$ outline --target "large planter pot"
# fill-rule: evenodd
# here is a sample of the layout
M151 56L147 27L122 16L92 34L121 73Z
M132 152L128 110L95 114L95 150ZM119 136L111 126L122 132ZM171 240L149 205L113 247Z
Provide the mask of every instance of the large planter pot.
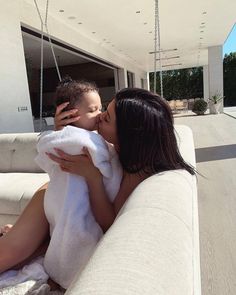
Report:
M197 115L204 115L205 111L195 111L193 112Z
M222 101L220 101L218 102L214 104L215 103L211 103L210 102L209 107L210 114L219 114L222 106Z

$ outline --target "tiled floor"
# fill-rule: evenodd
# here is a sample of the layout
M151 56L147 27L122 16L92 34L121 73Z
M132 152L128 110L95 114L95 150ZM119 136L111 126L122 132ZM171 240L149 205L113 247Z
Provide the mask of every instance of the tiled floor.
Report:
M183 114L175 118L175 123L188 125L193 131L196 151L197 169L204 176L198 176L199 223L200 227L201 276L202 284L202 295L236 295L236 118L225 114L200 116Z

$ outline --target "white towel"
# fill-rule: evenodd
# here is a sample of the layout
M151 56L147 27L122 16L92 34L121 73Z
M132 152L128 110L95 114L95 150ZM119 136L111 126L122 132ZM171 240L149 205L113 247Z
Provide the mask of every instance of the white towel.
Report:
M75 274L83 269L94 250L97 243L102 236L102 230L95 220L90 207L88 189L86 182L83 177L67 173L62 171L57 163L49 159L45 152L56 154L54 148L59 148L69 154L82 154L82 148L87 147L94 164L101 172L103 176L105 188L110 200L113 201L119 190L122 174L122 170L118 160L118 157L113 147L107 144L101 136L94 132L89 131L71 126L67 126L60 131L48 131L43 133L40 137L37 148L39 153L36 160L40 167L48 173L50 178L50 182L45 197L44 206L46 215L50 225L51 241L45 256L44 265L46 270L50 277L64 288L67 289Z
M0 294L6 294L8 293L4 293L4 288L15 286L27 281L31 281L33 286L36 281L40 281L42 283L46 283L48 278L47 274L44 270L43 263L43 259L44 258L40 257L30 263L19 270L13 270L5 271L4 273L0 274L0 291L1 289ZM11 292L7 294L13 294ZM24 294L26 293L21 293Z

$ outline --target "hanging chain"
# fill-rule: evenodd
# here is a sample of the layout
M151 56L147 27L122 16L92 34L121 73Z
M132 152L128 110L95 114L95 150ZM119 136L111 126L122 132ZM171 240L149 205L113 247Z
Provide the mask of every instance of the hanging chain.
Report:
M48 18L48 12L49 4L49 0L47 0L46 5L45 20L43 23L43 19L42 17L36 0L34 0L35 5L40 19L41 25L41 57L40 76L40 125L39 123L40 133L42 130L42 115L43 95L43 70L44 52L44 48L43 44L44 40L44 26L45 26L51 49L58 76L59 80L60 81L61 81L61 77L55 54L53 46L49 32L47 24Z
M61 77L57 61L54 50L53 43L52 43L50 34L48 28L48 23L47 25L48 19L49 2L49 0L47 0L46 6L45 21L44 23L36 0L34 0L35 5L41 22L41 28L42 30L42 25L44 25L46 29L47 35L51 49L54 60L54 61L56 68L59 80L60 81L61 81Z
M155 26L154 30L155 28L154 37L154 93L156 93L156 79L157 63L156 59L157 55L157 1L155 0Z
M42 130L42 112L43 106L42 108L43 102L43 70L44 58L43 37L43 23L41 23L41 57L40 62L41 60L40 71L40 118L39 125L40 133Z
M160 28L159 9L159 5L158 0L155 0L155 28L154 47L154 93L156 93L156 78L157 64L156 59L157 61L157 51L159 54L159 65L160 83L160 92L162 99L163 97L163 84L162 69L161 56L160 37ZM158 52L157 50L158 48Z
M59 80L60 81L61 81L61 77L57 61L54 50L53 44L51 40L51 37L49 33L47 22L48 16L48 12L49 0L47 0L46 12L45 21L45 26L47 34L47 36L49 40L49 42L51 49L54 60L54 61L56 68Z

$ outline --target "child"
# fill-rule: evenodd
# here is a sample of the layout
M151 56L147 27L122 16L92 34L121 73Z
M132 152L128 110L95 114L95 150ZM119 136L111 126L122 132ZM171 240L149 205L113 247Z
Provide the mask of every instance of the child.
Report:
M78 121L74 122L72 126L67 126L59 131L48 131L43 133L40 137L38 145L38 150L39 154L36 159L37 163L50 175L50 182L44 198L44 210L50 226L51 240L44 259L44 266L46 271L53 280L66 289L69 285L77 272L82 270L102 235L103 228L99 226L94 217L89 201L89 194L86 182L83 177L67 173L51 160L47 157L47 153L53 153L57 155L55 148L62 149L64 152L75 155L84 153L83 147L87 148L94 164L101 172L105 176L103 180L111 203L116 196L119 190L122 172L116 153L112 146L107 144L103 138L98 134L90 131L96 129L96 118L101 108L101 103L98 91L95 85L88 82L82 82L76 81L66 78L58 86L56 92L56 104L59 105L69 100L66 110L77 109ZM104 214L101 209L100 214Z

